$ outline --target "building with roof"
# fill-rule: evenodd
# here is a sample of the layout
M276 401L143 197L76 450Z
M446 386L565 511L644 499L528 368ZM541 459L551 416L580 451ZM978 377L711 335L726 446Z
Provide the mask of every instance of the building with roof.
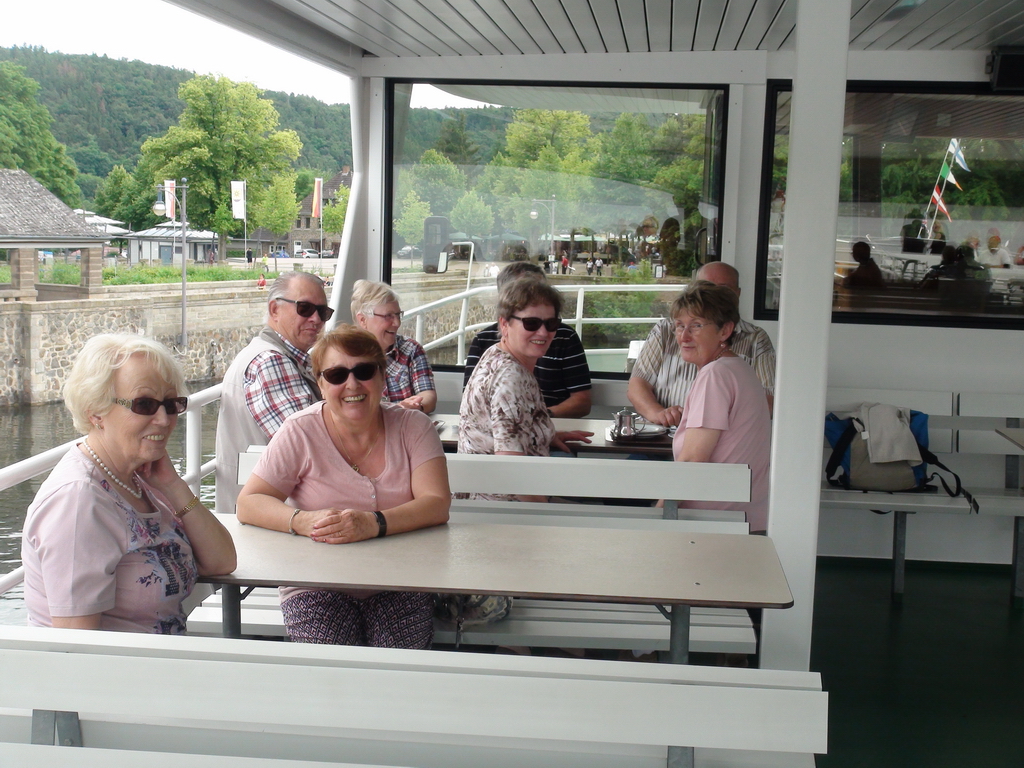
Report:
M109 236L84 220L25 171L18 169L0 169L0 249L6 249L11 267L11 284L0 287L0 299L34 300L38 295L35 286L38 276L38 251L56 249L81 250L81 275L80 292L84 295L101 286L103 247Z
M148 229L131 233L125 238L128 242L128 258L131 265L143 263L149 265L181 265L182 243L181 223L177 221L169 220ZM187 229L186 234L187 245L186 252L188 260L194 263L208 263L209 255L216 251L218 235L214 231Z

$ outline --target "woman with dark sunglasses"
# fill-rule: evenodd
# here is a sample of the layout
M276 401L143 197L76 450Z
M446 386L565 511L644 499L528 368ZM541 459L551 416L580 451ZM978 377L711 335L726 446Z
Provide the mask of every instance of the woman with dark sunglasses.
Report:
M25 567L25 597L31 625L173 634L186 631L181 602L189 595L198 576L231 573L237 557L230 534L203 505L176 472L167 452L167 441L187 403L182 369L164 346L140 336L108 334L94 337L83 347L64 386L64 400L76 427L86 438L63 457L40 488L29 508L23 534L22 557Z
M270 442L239 495L236 514L242 522L313 539L324 544L347 544L446 523L450 504L447 470L440 439L428 416L381 400L385 385L385 356L374 335L345 323L319 340L311 351L312 367L325 399L289 417ZM432 639L432 595L406 592L334 591L281 588L281 605L290 639L300 642L410 648L428 648Z
M398 403L401 407L432 413L436 407L437 395L432 370L425 351L416 340L398 334L403 317L398 296L387 283L357 280L353 287L351 303L352 316L356 324L374 335L385 354L387 365L384 398L388 401Z
M465 388L460 410L458 452L463 453L510 455L549 456L552 447L568 452L566 441L589 441L590 432L557 433L534 374L537 363L547 352L558 328L562 303L560 293L544 281L525 276L506 285L498 296L498 324L502 340L482 354ZM507 499L502 495L485 495L480 498Z

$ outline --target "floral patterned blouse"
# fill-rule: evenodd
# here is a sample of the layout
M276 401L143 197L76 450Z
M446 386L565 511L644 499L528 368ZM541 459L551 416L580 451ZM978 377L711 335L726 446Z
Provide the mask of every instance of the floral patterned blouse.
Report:
M493 454L500 451L521 453L531 456L548 456L555 429L548 412L536 378L511 355L496 345L486 350L480 359L464 391L460 411L458 453ZM503 500L511 497L485 494L477 498Z

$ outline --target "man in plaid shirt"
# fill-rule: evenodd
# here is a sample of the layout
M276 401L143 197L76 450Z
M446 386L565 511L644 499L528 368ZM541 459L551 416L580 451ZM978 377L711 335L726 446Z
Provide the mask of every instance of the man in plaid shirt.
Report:
M328 306L322 281L316 276L300 271L281 274L273 283L268 294L267 325L234 360L225 375L216 438L217 466L217 510L223 512L231 512L241 486L236 482L238 454L252 445L266 445L287 417L322 399L319 389L310 369L309 352L333 312Z

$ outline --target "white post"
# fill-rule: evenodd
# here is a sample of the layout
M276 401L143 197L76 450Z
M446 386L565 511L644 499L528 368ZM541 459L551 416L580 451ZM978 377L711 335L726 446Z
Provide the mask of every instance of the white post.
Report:
M187 330L187 241L187 178L182 177L181 198L182 250L182 290L181 323L181 346L186 348L188 343Z
M798 0L785 233L785 256L781 287L779 342L772 455L770 511L768 533L774 540L794 596L794 606L787 610L765 610L762 630L761 667L804 671L809 668L816 562L824 412L828 371L828 345L830 325L850 19L850 0Z

